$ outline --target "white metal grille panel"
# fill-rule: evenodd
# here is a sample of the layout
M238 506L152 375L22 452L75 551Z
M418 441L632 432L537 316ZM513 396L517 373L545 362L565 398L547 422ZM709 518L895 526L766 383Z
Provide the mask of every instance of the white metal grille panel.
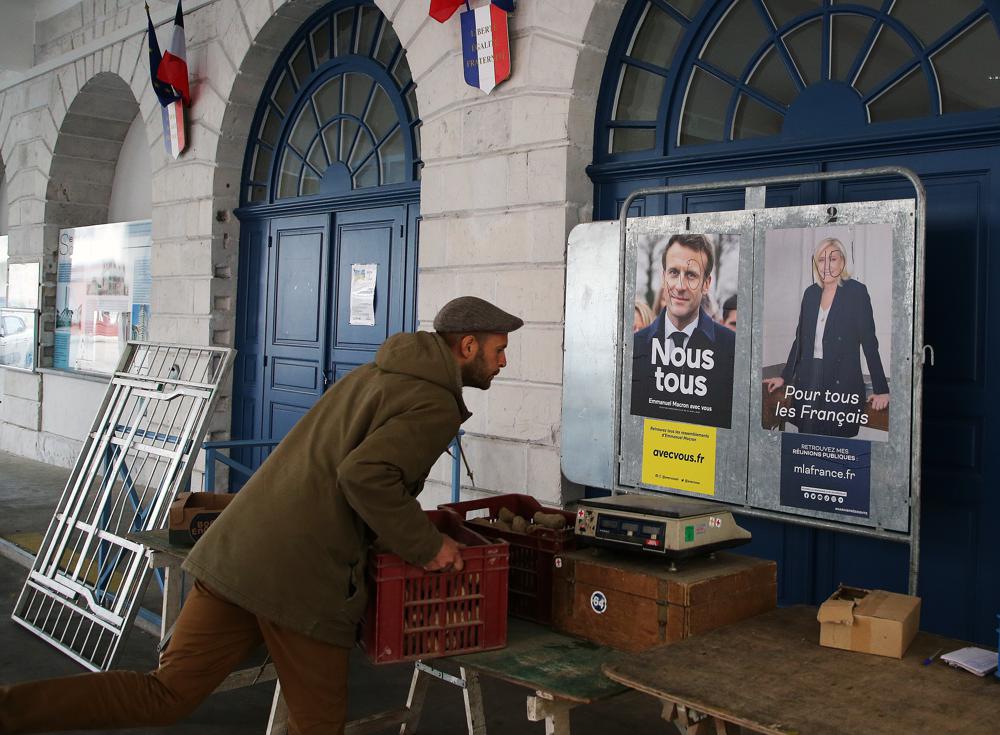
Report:
M230 368L233 351L227 348L195 347L149 343L129 343L109 384L108 391L62 495L11 618L21 624L90 670L107 670L115 664L122 638L134 619L149 573L142 546L124 538L129 532L162 528L169 504L186 483L212 413L220 384Z

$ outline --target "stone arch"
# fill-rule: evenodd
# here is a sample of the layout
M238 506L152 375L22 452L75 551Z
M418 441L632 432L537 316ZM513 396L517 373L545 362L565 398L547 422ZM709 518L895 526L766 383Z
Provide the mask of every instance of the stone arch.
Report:
M246 0L220 29L216 48L209 52L217 72L212 88L219 91L219 113L209 116L219 132L214 158L212 240L227 246L238 241L238 223L225 213L239 206L239 188L246 143L261 89L283 47L304 21L330 0L312 0L290 3L285 0ZM567 124L572 162L566 167L568 188L581 189L581 167L590 164L592 158L594 113L607 51L626 0L588 0L549 10L526 7L519 9L514 22L562 24L568 40L577 46L572 78L566 80L567 92L571 94ZM375 0L375 4L390 22L404 47L416 87L417 98L422 120L428 121L476 99L479 92L467 87L456 89L454 74L461 57L460 39L454 28L457 18L441 25L428 17L425 4L398 0ZM421 133L424 161L431 160L448 144L434 140L448 136L448 121L425 125ZM589 219L590 196L580 201L582 219ZM526 43L514 53L522 53L522 68L528 63ZM431 180L424 178L429 187L439 187L430 171ZM225 259L235 262L235 245ZM529 13L547 14L547 17L528 18ZM515 74L528 72L515 66ZM544 70L529 73L544 74Z
M219 208L232 209L239 205L239 187L246 144L261 91L273 67L289 39L314 12L329 4L331 0L309 0L293 3L279 1L272 14L268 0L250 0L241 5L239 14L233 17L229 29L221 29L220 37L225 40L220 50L228 67L228 96L220 123L221 134L215 157L216 166L214 193ZM397 0L376 0L375 4L386 17L399 35L393 15L402 3ZM419 82L417 86L418 105L422 105ZM405 49L406 41L400 36Z
M223 346L234 346L239 232L239 221L231 214L239 205L244 156L260 94L281 53L293 35L316 11L329 4L332 0L301 0L293 3L282 0L245 0L233 6L233 14L217 16L217 36L205 52L205 62L213 71L210 88L198 88L202 122L218 133L214 154L206 149L199 152L204 161L212 163L210 200L211 208L200 208L198 231L211 230L211 303L207 321L210 343ZM228 434L231 414L231 384L227 383L213 419L214 436L220 438ZM375 4L390 22L401 0L375 0ZM154 334L160 335L165 331L154 326ZM189 46L189 66L192 61L192 52ZM154 202L154 231L157 216ZM159 284L154 280L154 297Z
M58 122L59 127L53 144L44 200L43 239L41 256L43 279L48 290L54 287L57 262L56 250L58 229L106 223L118 157L129 128L139 112L139 105L130 86L117 73L104 71L96 74L83 84ZM54 319L50 312L44 311L40 326L42 351L39 357L39 365L51 365L52 334Z
M130 87L113 72L101 72L90 79L72 101L62 120L54 148L46 192L45 221L67 227L101 224L106 221L118 155L129 128L139 111L139 106Z
M217 214L212 220L213 261L220 265L215 272L225 273L230 287L217 286L219 313L215 314L217 333L230 335L223 343L231 345L235 314L235 283L239 224L230 213L239 206L242 171L247 142L262 88L282 51L293 35L314 12L329 4L331 0L308 0L293 3L277 0L274 11L269 0L248 0L240 5L227 23L220 26L217 46L209 54L219 61L216 67L223 73L216 81L215 88L223 91L218 101L222 108L218 117L219 138L214 158L215 167L212 184L213 211ZM398 32L393 17L403 4L400 0L376 0L375 4ZM417 86L418 105L422 104L419 82ZM400 37L405 49L407 41Z
M570 103L569 116L571 121L578 121L578 125L570 125L571 136L575 130L574 142L589 166L593 159L595 116L608 51L628 0L594 0L581 40L584 50L578 57L573 80L574 93Z

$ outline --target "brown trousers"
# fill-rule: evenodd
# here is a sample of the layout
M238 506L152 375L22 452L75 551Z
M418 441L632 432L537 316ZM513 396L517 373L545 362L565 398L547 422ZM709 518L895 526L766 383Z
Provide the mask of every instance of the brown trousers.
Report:
M162 655L157 670L147 673L121 671L101 672L0 687L0 734L26 733L168 725L191 713L254 649L264 642L274 663L289 711L289 731L291 735L342 735L346 718L348 650L284 629L245 610L218 595L197 581L180 612L170 643Z

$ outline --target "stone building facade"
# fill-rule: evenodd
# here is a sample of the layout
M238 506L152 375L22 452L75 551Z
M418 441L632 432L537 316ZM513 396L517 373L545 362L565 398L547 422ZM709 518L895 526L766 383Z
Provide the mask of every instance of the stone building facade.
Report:
M143 3L126 0L84 0L37 25L34 67L8 80L0 92L0 154L4 167L11 262L39 261L42 267L39 371L5 371L0 408L0 449L63 466L72 465L104 389L99 382L46 369L52 364L57 236L61 228L107 223L118 158L131 122L137 117L149 152L153 280L151 336L154 341L233 347L240 223L235 215L248 136L266 79L289 38L323 3L316 0L192 0L185 5L187 53L194 102L189 111L188 148L176 162L164 153L159 105L149 83ZM607 52L624 0L555 0L521 2L509 21L514 74L489 96L463 83L458 16L441 25L428 17L425 1L377 0L376 5L391 24L404 48L414 78L422 126L417 321L425 329L439 306L457 294L475 293L523 316L527 325L511 339L508 367L489 392L469 391L467 399L475 415L467 424L467 453L481 491L526 491L555 503L579 492L562 480L559 463L565 249L571 227L592 217L592 185L585 171L592 158L595 104ZM438 502L449 493L451 466L445 457L430 476L428 501ZM231 405L227 395L221 402L209 435L214 439L229 437ZM152 9L162 45L167 44L174 3L160 2Z
M407 240L405 318L393 328L426 328L439 306L462 292L481 295L524 317L526 325L512 337L508 366L488 392L469 391L466 448L476 487L463 475L464 492L528 492L547 502L568 502L584 490L565 481L560 463L567 235L578 222L615 219L625 198L640 188L894 165L911 167L927 188L925 335L937 359L923 366L922 422L910 432L922 440L920 562L923 628L968 640L993 641L1000 600L993 521L1000 513L996 483L1000 454L992 450L1000 423L999 353L994 335L1000 260L994 257L1000 222L1000 0L849 0L519 0L510 21L513 75L488 96L463 82L459 18L440 24L427 16L427 0L185 0L187 51L194 102L188 113L189 149L175 162L164 153L159 105L149 85L143 4L133 0L11 0L0 27L0 235L8 235L11 263L41 263L40 353L31 372L0 368L0 450L70 467L103 396L105 380L53 369L58 232L63 228L139 219L152 220L151 338L155 341L235 347L248 360L247 297L262 294L261 213L285 221L307 210L301 174L295 199L280 200L286 168L270 167L279 202L252 197L267 188L254 178L262 120L275 108L279 74L294 73L302 40L321 16L353 9L353 34L329 33L324 62L307 81L333 69L333 46L349 45L354 70L367 68L389 85L391 71L355 43L374 16L406 56L394 108L408 128L408 177L370 194L359 188L341 197L419 212L419 242ZM821 602L840 581L873 588L906 590L909 546L776 519L740 517L754 535L748 553L778 560L780 602ZM791 183L767 189L767 207L910 198L914 188L884 176L864 180ZM210 439L269 435L262 421L246 428L245 383L271 387L259 363L237 365L211 426ZM655 215L741 210L745 203L743 188L640 196L632 212ZM452 461L445 456L434 468L423 500L433 505L449 497ZM163 47L168 41L176 0L150 2ZM313 397L366 352L359 350L331 375L313 370ZM31 15L24 5L35 7L33 47L11 30ZM15 68L4 64L19 48L31 58ZM412 237L416 219L398 229Z

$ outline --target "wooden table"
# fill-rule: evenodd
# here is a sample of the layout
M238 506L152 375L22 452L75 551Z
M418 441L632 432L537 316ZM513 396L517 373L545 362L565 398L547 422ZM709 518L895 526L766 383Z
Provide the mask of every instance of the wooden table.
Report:
M902 660L820 647L816 608L799 606L777 610L635 656L605 664L604 671L609 678L662 700L664 719L677 720L689 735L738 733L738 726L769 735L855 733L895 735L918 733L982 735L1000 733L1000 681L991 675L982 679L936 660L925 667L921 662L942 648L947 652L969 644L920 632Z
M510 619L508 633L508 646L503 649L451 657L450 661L459 665L467 681L481 674L535 690L527 701L528 721L545 721L547 735L570 735L569 711L576 706L597 702L626 692L627 688L609 680L602 674L602 666L621 655L606 647L557 633L536 624ZM476 692L466 688L466 707L470 735L485 732L485 721L481 713L481 701L477 707Z

